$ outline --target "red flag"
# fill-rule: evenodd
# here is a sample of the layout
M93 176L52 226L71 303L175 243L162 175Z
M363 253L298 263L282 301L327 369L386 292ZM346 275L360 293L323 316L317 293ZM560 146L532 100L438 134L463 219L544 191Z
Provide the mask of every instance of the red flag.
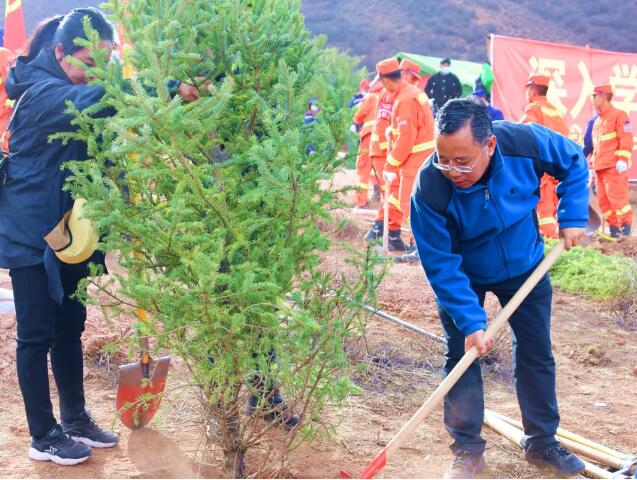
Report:
M26 45L26 32L22 6L22 0L6 0L5 7L5 18L4 47L14 52L21 50Z

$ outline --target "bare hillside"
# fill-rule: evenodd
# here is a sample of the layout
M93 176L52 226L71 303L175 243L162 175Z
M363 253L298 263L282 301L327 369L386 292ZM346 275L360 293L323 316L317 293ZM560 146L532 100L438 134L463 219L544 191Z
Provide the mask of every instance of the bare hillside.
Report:
M637 51L637 30L633 25L637 4L635 0L606 0L600 2L533 0L365 0L302 0L302 9L311 32L327 34L329 44L365 57L362 61L371 68L376 60L400 51L404 51L483 62L487 57L485 37L491 33L582 45L617 51ZM42 18L82 6L99 5L102 0L23 0L28 31ZM0 2L0 11L4 10L4 2Z

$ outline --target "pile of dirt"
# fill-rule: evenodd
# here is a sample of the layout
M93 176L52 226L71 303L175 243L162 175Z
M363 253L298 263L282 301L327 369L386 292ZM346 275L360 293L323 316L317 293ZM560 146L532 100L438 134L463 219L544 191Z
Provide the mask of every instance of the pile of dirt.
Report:
M633 258L637 258L637 237L622 237L613 242L602 240L596 240L598 241L591 245L606 255L617 254Z

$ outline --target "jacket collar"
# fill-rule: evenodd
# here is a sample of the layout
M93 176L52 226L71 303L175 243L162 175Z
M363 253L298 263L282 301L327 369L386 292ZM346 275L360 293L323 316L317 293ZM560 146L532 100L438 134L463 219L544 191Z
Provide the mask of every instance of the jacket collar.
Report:
M39 82L49 80L56 80L68 83L72 83L60 66L56 58L53 50L49 48L45 48L34 58L29 62L25 56L18 57L15 66L11 68L7 81L6 88L8 96L14 99L18 98L30 87Z

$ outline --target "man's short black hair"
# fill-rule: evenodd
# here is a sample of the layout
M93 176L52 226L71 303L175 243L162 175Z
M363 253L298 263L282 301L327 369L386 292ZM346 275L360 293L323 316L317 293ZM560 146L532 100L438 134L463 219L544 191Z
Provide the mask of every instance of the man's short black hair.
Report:
M435 124L437 132L441 135L447 135L454 134L469 122L471 127L473 138L476 143L485 144L488 138L493 134L492 127L492 122L487 107L475 100L469 99L451 99L437 113Z
M384 74L379 74L379 78L399 79L400 79L402 75L402 71L400 70L398 70L396 71Z
M440 64L442 65L444 64L451 65L451 60L448 58L443 58L445 59L441 60Z

